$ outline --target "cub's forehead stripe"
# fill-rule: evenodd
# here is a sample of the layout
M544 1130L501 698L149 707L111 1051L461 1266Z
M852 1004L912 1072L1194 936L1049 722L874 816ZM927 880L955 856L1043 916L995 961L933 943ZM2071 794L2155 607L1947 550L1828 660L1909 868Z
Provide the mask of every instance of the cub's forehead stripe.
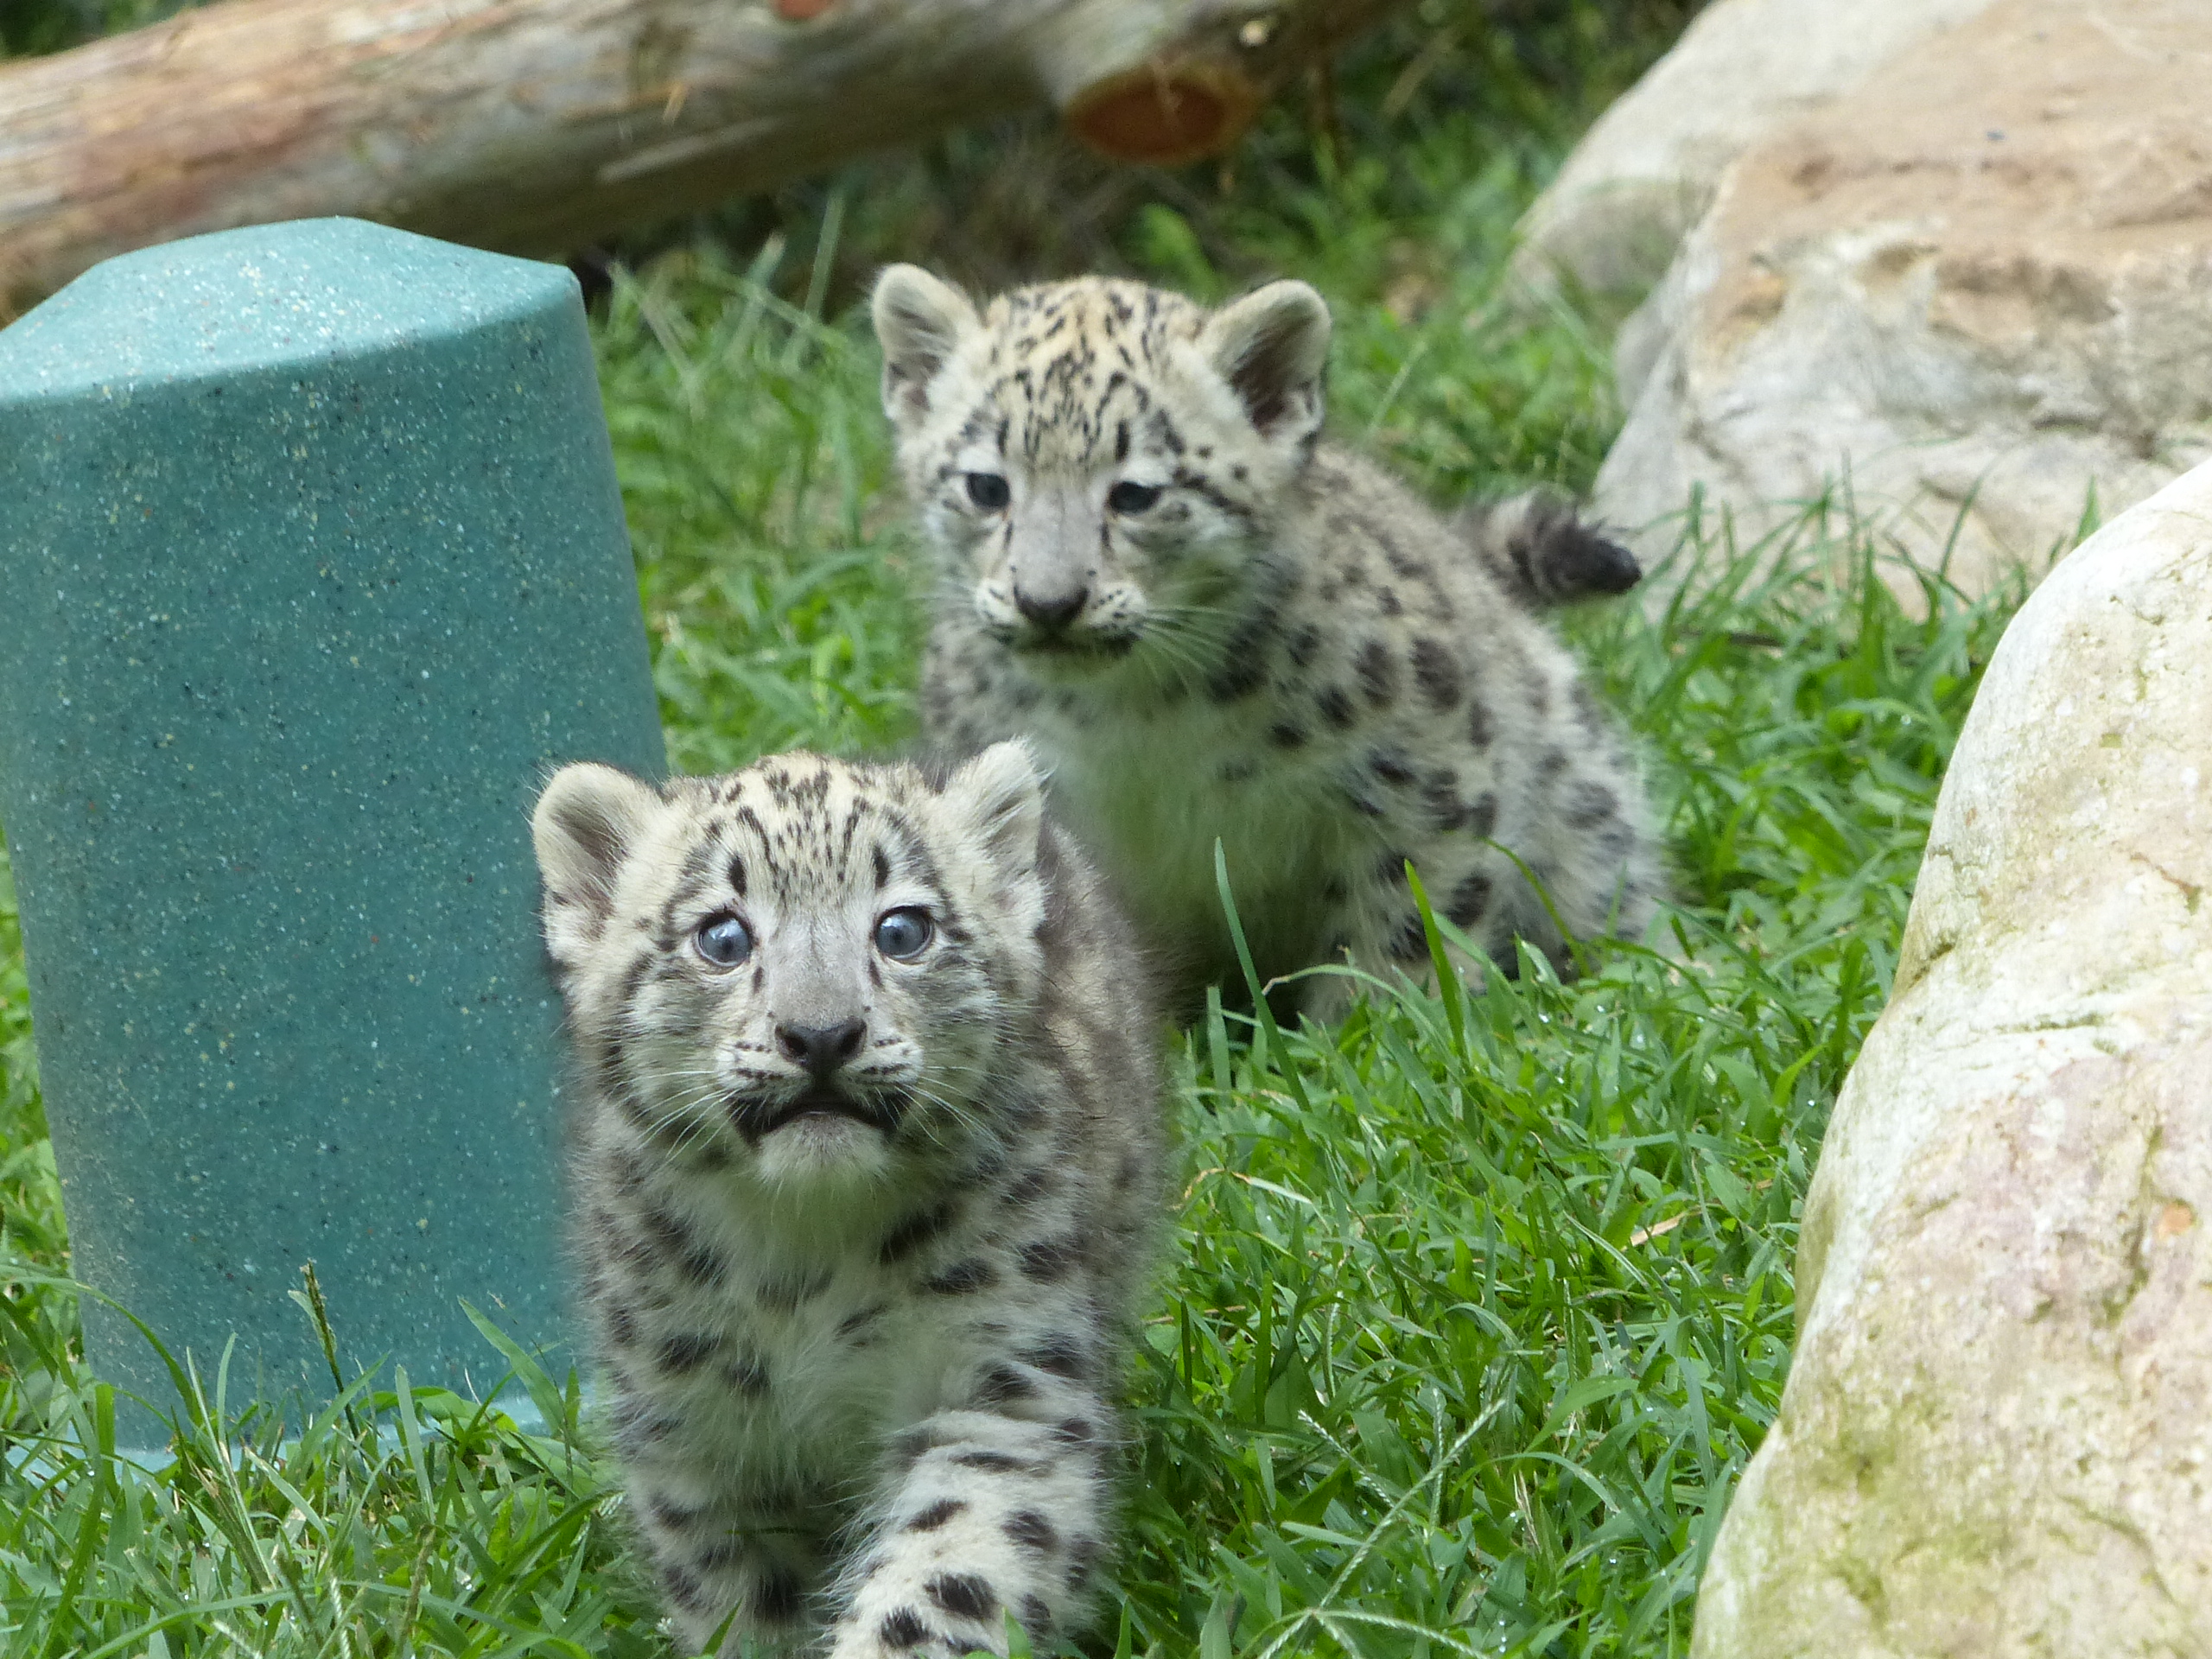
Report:
M826 883L881 890L897 877L922 887L932 900L942 900L945 887L922 834L896 789L859 777L836 761L809 766L782 760L770 767L749 769L714 782L709 797L728 808L700 824L661 906L661 931L665 934L676 915L725 893L741 899L759 895L764 881L785 903L803 904Z

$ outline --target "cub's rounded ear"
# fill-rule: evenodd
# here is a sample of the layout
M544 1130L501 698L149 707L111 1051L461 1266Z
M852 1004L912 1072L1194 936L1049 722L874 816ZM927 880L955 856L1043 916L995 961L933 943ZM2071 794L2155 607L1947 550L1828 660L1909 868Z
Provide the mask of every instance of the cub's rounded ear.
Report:
M1002 741L984 750L952 773L941 794L960 829L982 842L992 857L1024 868L1036 861L1044 815L1044 775L1027 742L1018 739Z
M1267 436L1301 439L1319 427L1323 412L1322 391L1332 323L1325 303L1313 289L1303 283L1286 280L1270 283L1224 307L1208 319L1197 341L1202 355L1235 392L1255 428Z
M872 311L874 328L884 355L882 398L887 415L903 429L918 423L927 413L929 386L961 341L982 327L973 305L959 289L912 264L894 264L883 270L873 291Z
M622 771L594 762L569 765L555 773L542 792L533 813L531 833L547 899L547 928L551 938L559 912L573 911L597 924L609 912L620 868L659 806L659 797L652 786Z

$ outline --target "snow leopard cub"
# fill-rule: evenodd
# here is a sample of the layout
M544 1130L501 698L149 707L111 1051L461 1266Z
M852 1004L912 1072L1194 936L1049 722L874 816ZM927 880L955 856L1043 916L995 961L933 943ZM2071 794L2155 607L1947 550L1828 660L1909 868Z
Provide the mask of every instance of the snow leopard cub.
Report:
M1160 1207L1162 1128L1153 1010L1127 932L1088 865L1045 816L1041 779L1020 744L1001 743L945 776L791 753L722 778L676 778L658 788L601 765L571 765L552 778L534 813L546 941L562 986L582 1086L571 1172L585 1302L630 1504L680 1634L694 1651L730 1620L724 1655L757 1646L843 1658L1004 1652L1008 1611L1040 1641L1078 1619L1104 1542L1116 1422L1107 1395Z
M1211 314L1186 298L1129 282L1090 277L1017 290L979 310L958 290L910 265L881 276L873 305L900 465L939 563L938 602L922 683L928 734L955 750L1026 734L1050 770L1055 797L1189 998L1207 982L1240 977L1217 895L1213 849L1218 837L1260 973L1268 979L1330 961L1425 974L1431 958L1404 870L1410 859L1435 906L1510 973L1519 938L1567 963L1558 919L1576 937L1643 929L1662 884L1630 753L1540 614L1557 601L1632 584L1637 567L1552 497L1522 496L1449 524L1373 463L1320 440L1330 314L1309 286L1279 281ZM1337 1013L1349 992L1342 976L1314 976L1298 992L1309 1012Z

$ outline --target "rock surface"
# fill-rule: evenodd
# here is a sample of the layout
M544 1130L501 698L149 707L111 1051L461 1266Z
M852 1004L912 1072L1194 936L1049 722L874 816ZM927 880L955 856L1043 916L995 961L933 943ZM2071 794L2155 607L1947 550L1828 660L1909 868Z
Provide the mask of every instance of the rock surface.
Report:
M1891 997L1843 1090L1806 1205L1798 1272L1800 1343L1777 1420L1743 1478L1703 1580L1693 1652L1700 1659L2183 1656L2212 1653L2212 467L2201 467L2111 524L2063 563L2024 607L1995 654L1943 785Z
M1563 271L1588 290L1640 296L1664 273L1681 238L1704 212L1728 162L1776 126L1819 109L1922 42L1980 12L1991 0L1715 0L1694 20L1675 48L1595 124L1524 220L1516 268L1535 282Z
M2196 0L1998 0L1823 111L1759 143L1738 159L1659 289L1623 331L1617 359L1630 416L1595 489L1598 508L1617 524L1647 527L1681 511L1694 488L1735 517L1740 543L1794 514L1799 504L1844 489L1887 543L1928 563L1948 555L1953 579L1977 591L2021 561L2038 568L2090 523L2142 499L2212 452L2212 131L2204 120L2204 88L2212 79L2212 7ZM1672 543L1671 526L1646 530L1642 551Z

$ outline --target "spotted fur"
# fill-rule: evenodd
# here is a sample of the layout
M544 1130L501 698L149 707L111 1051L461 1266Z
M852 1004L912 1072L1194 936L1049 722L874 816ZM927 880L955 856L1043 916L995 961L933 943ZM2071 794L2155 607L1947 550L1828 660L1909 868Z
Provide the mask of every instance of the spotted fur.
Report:
M874 306L899 460L942 575L922 693L930 736L956 750L1022 733L1048 765L1056 797L1189 995L1209 981L1238 978L1216 889L1213 849L1218 837L1261 974L1270 978L1345 957L1367 970L1425 973L1431 958L1405 868L1412 861L1436 908L1510 973L1520 938L1568 966L1564 938L1643 928L1662 886L1633 759L1538 612L1566 600L1629 586L1637 568L1554 497L1524 496L1446 523L1376 465L1320 439L1329 314L1305 284L1277 282L1215 312L1141 284L1091 277L1016 291L982 310L926 272L900 265L880 278ZM1335 1012L1351 982L1320 975L1299 987L1311 1011Z
M638 1529L688 1652L729 1622L725 1656L753 1643L843 1659L1004 1652L1010 1611L1039 1643L1078 1623L1107 1545L1109 1471L1118 1432L1109 1392L1160 1208L1161 1134L1153 1014L1128 938L1090 868L1043 814L1042 783L1020 745L992 747L947 778L793 753L722 778L677 778L657 788L607 767L579 764L554 777L535 812L546 943L560 978L582 1085L573 1171L576 1243L610 1428Z

